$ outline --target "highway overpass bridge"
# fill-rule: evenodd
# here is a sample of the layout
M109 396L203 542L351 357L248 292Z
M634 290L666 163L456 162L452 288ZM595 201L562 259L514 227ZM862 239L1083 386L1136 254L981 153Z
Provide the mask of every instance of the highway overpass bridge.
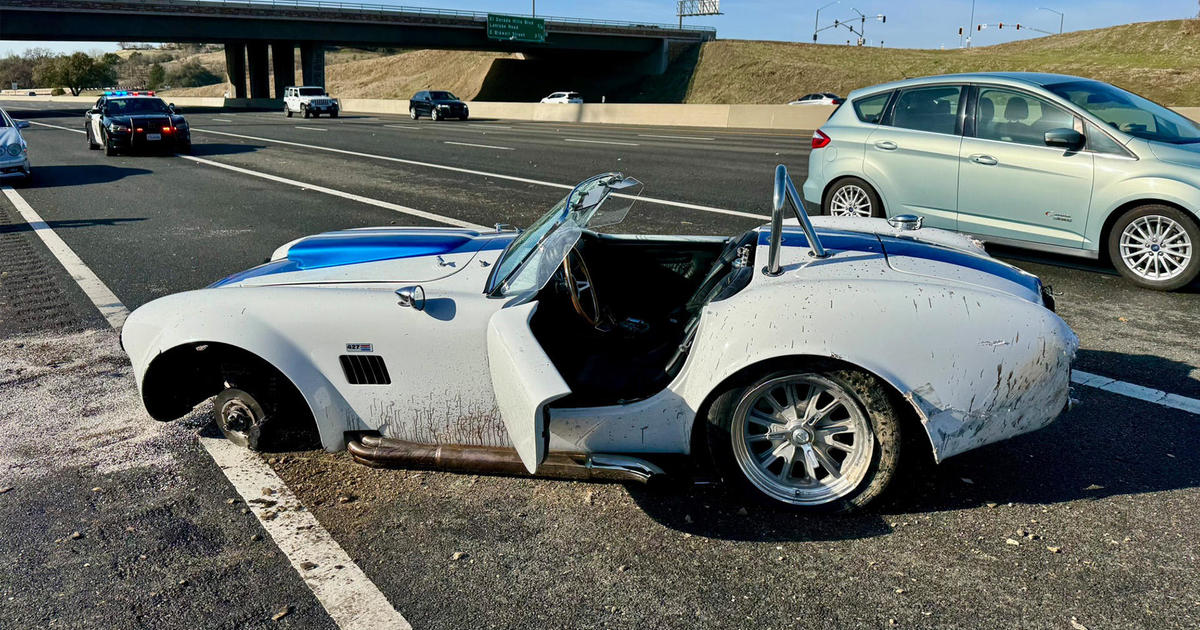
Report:
M224 43L226 52L226 64L234 97L271 98L270 71L274 66L274 98L281 98L283 89L294 82L295 50L300 49L303 84L324 85L324 49L328 45L480 50L561 56L576 55L595 63L599 58L644 74L661 74L666 68L670 42L697 43L715 39L715 29L545 16L545 42L489 39L487 13L308 0L6 0L0 4L0 40L171 42Z

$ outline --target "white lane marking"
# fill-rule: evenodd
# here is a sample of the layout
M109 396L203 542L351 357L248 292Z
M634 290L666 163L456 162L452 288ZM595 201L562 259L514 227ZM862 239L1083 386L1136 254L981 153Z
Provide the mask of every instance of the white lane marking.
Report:
M477 127L495 128L506 129L512 129L512 126L494 124L492 123L468 123L468 126Z
M230 123L234 122L233 120L220 118L212 118L211 120L215 122L221 122Z
M128 315L128 311L116 296L108 288L73 251L46 223L38 213L11 186L4 186L3 191L5 195L45 244L52 254L58 259L112 327L119 330Z
M1200 399L1191 398L1165 392L1161 390L1150 388L1078 370L1072 370L1071 378L1072 382L1128 397L1200 415Z
M652 138L669 139L681 139L690 140L711 141L715 138L709 137L683 136L673 135L640 134L636 134L640 137Z
M411 629L409 622L390 604L386 598L261 457L224 439L201 438L201 442L217 464L335 622L344 630ZM267 497L263 496L263 488L271 488L275 493ZM263 499L269 499L274 505L264 504Z
M329 152L411 165L535 185L571 190L573 186L569 185L515 176L394 157L276 139L219 131L193 128L192 131L226 136ZM689 203L641 196L636 197L639 201L706 212L766 221L770 216ZM385 125L390 127L409 128L410 126ZM625 198L634 198L627 195L613 195Z
M418 130L421 128L413 124L385 124L384 127L401 129L408 130Z
M443 141L445 144L474 147L494 149L505 150L515 150L511 147L507 147L491 145L469 143L450 141Z
M585 139L567 138L563 141L568 142L602 144L632 146L641 146L637 143L615 141L593 140Z
M411 630L411 626L291 491L284 482L260 457L223 439L200 438L201 443L308 586L333 620L344 630ZM119 332L129 312L116 296L46 224L19 194L9 186L3 186L4 193L80 286L113 328ZM261 503L263 487L275 490L269 499L276 504L269 507ZM308 563L316 564L310 569L305 569Z
M324 132L328 130L324 128L319 128L303 126L295 126L296 129L300 129Z
M180 154L176 157L252 176L351 200L438 222L465 228L482 230L489 229L481 225L389 202L317 185L286 178L189 155Z

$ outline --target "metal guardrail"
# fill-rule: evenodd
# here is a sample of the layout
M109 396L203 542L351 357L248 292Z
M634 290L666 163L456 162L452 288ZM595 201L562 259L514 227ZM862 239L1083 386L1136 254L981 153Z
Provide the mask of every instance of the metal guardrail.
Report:
M86 4L106 3L158 5L208 7L228 7L261 8L270 7L323 10L383 15L404 14L431 17L441 16L486 21L488 13L484 12L396 5L372 4L323 0L87 0ZM561 24L586 25L711 33L715 34L716 29L712 27L682 26L676 24L650 23L554 16L526 16L542 18L549 24ZM505 13L505 15L526 15Z

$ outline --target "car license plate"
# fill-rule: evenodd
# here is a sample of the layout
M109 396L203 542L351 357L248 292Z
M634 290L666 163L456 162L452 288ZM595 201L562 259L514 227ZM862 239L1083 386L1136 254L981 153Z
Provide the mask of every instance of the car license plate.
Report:
M157 133L150 133L145 135L148 141L156 141L161 140L161 134Z

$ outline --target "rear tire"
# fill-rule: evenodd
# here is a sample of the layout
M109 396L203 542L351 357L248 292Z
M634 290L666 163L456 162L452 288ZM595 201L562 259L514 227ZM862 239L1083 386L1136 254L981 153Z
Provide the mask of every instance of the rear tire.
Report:
M107 136L102 136L101 140L103 145L104 153L107 156L113 156L117 155L117 150L111 143Z
M91 130L91 125L86 125L85 130L87 140L88 150L98 150L102 147L94 140Z
M879 196L870 184L861 179L853 177L847 177L837 182L828 192L823 200L822 213L826 215L835 216L885 217L883 205Z
M1108 236L1108 252L1111 262L1120 274L1137 286L1155 290L1170 291L1182 288L1196 279L1200 271L1200 227L1194 217L1176 207L1159 204L1147 204L1129 210L1114 223Z
M710 451L718 474L738 498L749 497L764 503L808 513L844 513L860 510L881 496L895 478L902 446L901 418L885 383L866 372L829 363L768 373L748 383L731 385L716 398L708 409L706 427ZM810 413L806 401L815 394L812 408L823 413ZM799 403L788 404L789 395Z
M293 118L293 113L291 109L285 104L283 109L284 113L287 118Z
M419 116L419 115L415 107L410 106L409 112L411 120L418 120Z

